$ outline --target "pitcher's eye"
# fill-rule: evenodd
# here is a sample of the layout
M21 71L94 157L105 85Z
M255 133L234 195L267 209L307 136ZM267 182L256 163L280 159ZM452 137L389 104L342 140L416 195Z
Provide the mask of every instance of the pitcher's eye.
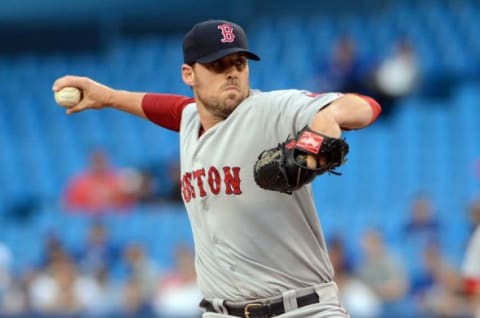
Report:
M242 59L244 58L240 59L239 59L235 61L235 65L238 66L245 66L246 64L246 59Z
M238 71L240 71L244 69L247 64L247 59L243 57L241 57L234 61L234 64Z
M239 71L240 71L244 70L247 64L247 60L246 57L241 56L234 59L222 59L214 61L205 65L210 70L216 73L222 73L226 71L228 69L233 66L234 67Z
M207 64L207 68L208 68L213 71L217 73L220 73L224 71L226 67L226 65L222 60L218 60Z

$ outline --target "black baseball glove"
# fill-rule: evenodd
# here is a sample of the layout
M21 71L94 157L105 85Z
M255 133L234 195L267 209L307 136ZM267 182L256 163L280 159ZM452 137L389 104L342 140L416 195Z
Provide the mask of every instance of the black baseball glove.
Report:
M289 138L284 142L279 144L277 147L263 151L259 156L254 166L254 178L256 182L261 188L290 194L304 185L312 181L316 176L327 172L339 175L334 169L343 164L346 160L345 158L349 150L349 146L344 139L329 137L311 130L306 126L293 138ZM307 155L313 155L317 161L317 168L311 168L307 167Z

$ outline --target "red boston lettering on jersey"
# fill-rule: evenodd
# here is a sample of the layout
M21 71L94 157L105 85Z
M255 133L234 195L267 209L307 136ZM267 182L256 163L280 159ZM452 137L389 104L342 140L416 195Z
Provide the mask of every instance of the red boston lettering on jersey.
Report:
M212 195L219 195L222 188L222 179L225 186L225 194L230 195L237 195L242 194L241 188L240 167L224 167L220 170L213 166L209 168L207 173L205 168L194 170L196 171L185 173L182 177L182 188L181 190L184 201L187 203L196 198L196 193L199 193L200 198L208 195L208 189ZM209 187L205 187L204 182L206 176ZM223 175L222 177L221 171L223 171ZM198 190L194 190L196 186ZM194 178L196 182L193 181Z
M191 182L192 178L192 174L190 173L186 173L182 178L182 194L185 201L185 202L189 202L191 199L196 197L195 192L195 190Z
M206 176L205 175L205 169L199 169L193 172L193 176L197 181L197 185L199 189L200 197L204 197L206 196L206 192L203 186L203 182L202 177Z
M220 29L223 37L221 40L222 43L230 43L234 42L235 36L233 27L230 24L226 23L224 24L218 25L218 27L216 28Z
M232 167L234 168L227 167L223 167L224 175L224 180L226 187L226 193L229 194L240 194L242 193L240 189L240 179L239 174L240 168L238 167ZM233 175L232 176L231 171L233 171Z
M210 167L209 171L208 172L208 181L210 188L211 192L216 195L219 194L220 190L221 182L221 177L219 171L214 167Z

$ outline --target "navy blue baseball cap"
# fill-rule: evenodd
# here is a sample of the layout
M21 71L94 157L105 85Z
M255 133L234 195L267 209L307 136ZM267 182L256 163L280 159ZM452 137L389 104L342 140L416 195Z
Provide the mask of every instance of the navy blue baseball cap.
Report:
M248 50L247 37L243 29L238 24L223 20L208 20L197 24L185 35L183 43L184 64L192 64L196 62L203 64L209 63L234 53L244 53L247 58L258 61L261 59L252 52Z

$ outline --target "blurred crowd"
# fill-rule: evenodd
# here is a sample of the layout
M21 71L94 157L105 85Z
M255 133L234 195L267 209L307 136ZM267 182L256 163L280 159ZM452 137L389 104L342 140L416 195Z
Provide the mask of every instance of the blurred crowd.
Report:
M30 268L20 273L13 273L8 269L13 257L6 246L0 244L0 316L18 315L45 317L55 316L84 317L193 317L199 316L198 304L201 296L196 286L193 251L190 245L179 245L174 249L174 268L161 268L155 260L151 258L145 247L138 243L130 242L124 246L111 240L107 229L100 222L93 222L81 250L68 250L57 235L50 234L45 237L43 256Z
M396 229L396 239L386 239L387 234L391 237L393 233L387 233L378 228L366 228L359 239L357 248L361 251L359 257L353 257L354 253L348 249L340 233L329 241L329 252L335 271L335 280L339 286L342 301L353 317L480 317L480 264L478 260L480 253L480 242L473 244L472 236L464 243L463 260L451 260L442 247L441 240L442 226L449 226L440 223L434 209L434 204L428 196L420 195L412 201L409 218L402 228ZM467 212L470 219L471 233L480 232L480 199L476 199L471 202ZM467 249L470 249L469 253L478 256L475 264L466 257ZM469 267L474 269L469 272Z
M125 168L117 168L110 162L107 152L101 149L95 149L90 154L87 167L71 178L68 182L62 198L62 203L65 210L71 213L86 213L92 215L99 215L112 212L117 213L127 213L138 204L146 204L161 205L165 203L182 204L180 184L180 173L178 160L164 163L156 163L153 167Z
M412 94L419 88L421 81L421 75L414 48L407 38L399 38L393 48L387 49L388 54L379 57L363 56L359 51L353 38L348 35L343 35L336 40L329 56L320 58L317 65L315 85L320 92L332 91L361 93L375 98L382 106L382 118L390 117L399 100Z
M480 264L477 260L480 256L480 243L475 243L473 238L476 229L480 233L480 199L476 198L466 203L471 227L470 241L462 242L462 260L447 259L452 255L442 249L442 227L446 227L450 224L443 224L435 213L435 204L427 195L423 194L412 200L410 218L403 228L388 232L378 228L366 229L359 239L359 245L353 248L361 251L360 257L353 257L357 254L347 247L341 233L330 239L330 251L336 274L335 280L339 284L344 304L350 311L352 317L480 317ZM422 91L422 74L413 43L406 37L399 37L393 47L386 48L380 59L362 55L353 38L347 34L338 38L329 57L321 59L317 64L315 83L319 91L357 92L374 97L382 106L381 120L387 120L394 115L400 101ZM466 264L474 258L476 263ZM480 176L477 164L476 174Z
M199 315L200 292L196 289L193 248L186 243L175 247L173 268L163 268L152 258L144 245L134 242L122 243L111 240L108 228L100 221L105 217L114 217L133 213L138 205L149 205L158 207L159 212L165 204L181 205L180 174L178 161L156 163L146 167L118 167L113 164L106 150L98 148L91 151L86 161L86 166L66 180L64 190L58 197L64 214L81 214L91 220L91 225L84 242L78 245L79 249L68 249L57 233L46 233L42 257L21 272L12 271L14 257L8 246L0 242L0 317L14 315L46 317L55 316L148 317L194 317ZM30 215L26 213L21 209L13 209L8 217L21 222L28 222ZM36 202L32 200L26 210L34 211Z

